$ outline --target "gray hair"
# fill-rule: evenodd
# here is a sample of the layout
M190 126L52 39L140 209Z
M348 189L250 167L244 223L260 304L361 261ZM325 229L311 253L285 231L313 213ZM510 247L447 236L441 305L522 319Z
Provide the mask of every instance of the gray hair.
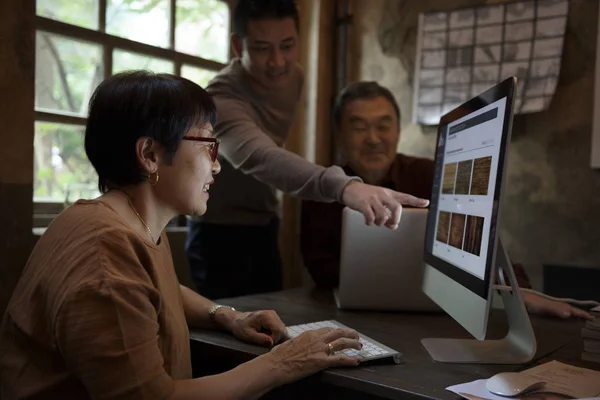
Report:
M351 83L341 90L336 99L333 110L333 122L335 127L339 130L341 123L341 113L348 103L358 100L365 99L372 99L378 97L383 97L387 99L393 107L399 122L401 117L400 109L394 96L390 90L380 85L374 81L361 81Z

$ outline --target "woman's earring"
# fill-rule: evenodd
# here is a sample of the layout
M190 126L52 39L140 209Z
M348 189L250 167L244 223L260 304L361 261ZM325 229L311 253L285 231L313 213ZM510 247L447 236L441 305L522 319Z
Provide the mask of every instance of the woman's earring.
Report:
M158 183L159 180L159 176L158 172L154 172L156 173L152 173L148 176L148 180L151 185L154 186Z

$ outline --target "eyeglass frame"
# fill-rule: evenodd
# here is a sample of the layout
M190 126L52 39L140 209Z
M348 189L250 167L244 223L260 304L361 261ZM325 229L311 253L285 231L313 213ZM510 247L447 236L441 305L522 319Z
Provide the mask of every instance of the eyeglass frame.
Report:
M186 136L188 135L182 137L182 139L187 140L207 143L210 145L209 149L209 154L212 162L214 163L217 159L218 152L220 141L218 138L204 137Z

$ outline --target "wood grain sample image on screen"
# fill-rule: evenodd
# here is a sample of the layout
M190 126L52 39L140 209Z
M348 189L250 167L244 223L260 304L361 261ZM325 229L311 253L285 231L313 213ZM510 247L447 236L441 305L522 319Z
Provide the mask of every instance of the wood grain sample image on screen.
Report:
M451 213L449 212L441 211L439 212L436 239L441 242L447 244L449 235L450 225L450 219Z
M453 163L444 165L444 171L442 187L442 194L454 194L454 186L456 178L457 167L457 163Z
M461 195L468 195L470 187L472 166L473 164L473 160L467 160L458 163L456 181L454 194Z
M452 213L451 218L450 236L448 244L461 250L463 246L463 239L465 224L466 216L463 214Z
M490 175L492 156L479 158L474 160L470 195L488 195L488 190Z
M478 256L480 255L481 245L483 233L484 221L484 217L474 216L467 216L464 244L463 250L472 254Z

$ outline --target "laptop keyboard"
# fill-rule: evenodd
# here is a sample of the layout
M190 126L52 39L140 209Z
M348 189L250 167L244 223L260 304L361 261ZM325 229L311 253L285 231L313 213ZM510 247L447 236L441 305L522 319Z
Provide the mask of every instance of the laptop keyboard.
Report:
M390 358L394 363L399 364L402 362L402 354L366 336L359 332L359 340L363 345L362 350L350 349L346 349L340 352L348 356L359 358L363 362ZM287 327L288 333L291 338L294 338L307 331L328 327L337 328L341 327L345 328L348 327L335 320L329 320L325 321L321 321L291 326Z

